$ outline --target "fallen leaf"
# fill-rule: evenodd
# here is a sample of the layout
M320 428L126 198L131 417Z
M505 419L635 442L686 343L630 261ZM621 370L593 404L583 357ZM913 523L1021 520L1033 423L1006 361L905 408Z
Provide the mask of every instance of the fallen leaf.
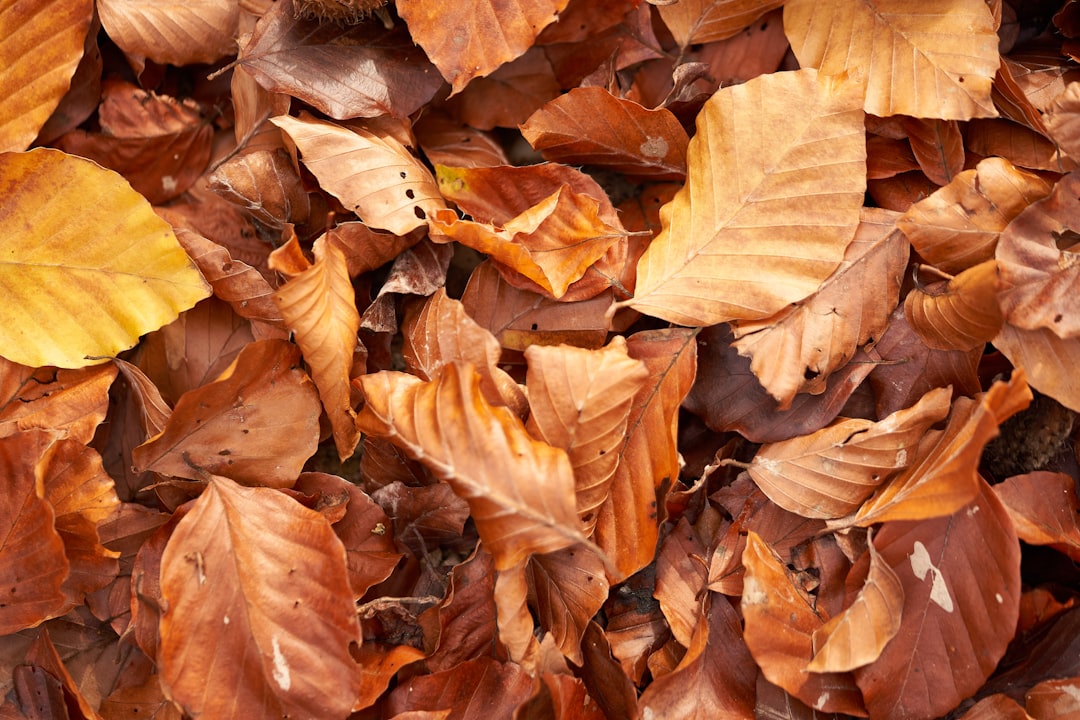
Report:
M779 0L684 0L673 3L657 3L660 16L682 49L694 44L714 42L736 35L766 13L784 4Z
M964 169L966 159L961 130L956 120L904 118L902 122L914 155L920 168L929 179L939 185L946 185Z
M570 662L580 666L583 661L581 642L587 625L608 598L609 584L606 576L604 563L591 548L578 545L550 553L533 555L529 561L526 570L530 588L535 597L534 604L538 622L541 628L551 634L560 650Z
M461 664L452 669L412 678L399 684L390 694L385 706L388 717L409 717L408 711L429 710L449 710L447 717L463 720L484 720L494 717L510 717L516 707L527 700L532 690L532 678L518 665L511 663L501 663L491 657L482 657Z
M1011 520L1019 538L1027 543L1037 545L1050 545L1075 559L1080 559L1080 525L1077 520L1080 508L1072 478L1062 473L1040 471L1009 477L993 489Z
M235 53L235 40L240 12L239 5L225 0L197 0L177 6L164 6L143 0L105 0L97 5L102 24L109 36L124 52L133 66L141 73L147 59L163 64L187 65L197 63L211 63Z
M68 436L84 444L90 443L96 429L106 416L109 402L109 389L118 373L113 365L102 365L72 370L66 370L46 367L34 369L0 358L0 436L7 436L35 429L47 430L60 437Z
M912 289L905 300L904 311L910 325L930 349L970 351L983 346L1000 332L1003 320L998 303L998 274L996 261L988 260L962 272L942 286Z

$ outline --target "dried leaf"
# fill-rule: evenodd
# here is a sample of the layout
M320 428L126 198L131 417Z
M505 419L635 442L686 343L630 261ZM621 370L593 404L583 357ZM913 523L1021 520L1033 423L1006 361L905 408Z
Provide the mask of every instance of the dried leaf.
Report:
M34 429L46 430L59 437L67 436L85 444L90 442L98 425L103 421L109 408L109 389L117 375L116 368L110 364L72 370L63 370L52 368L31 368L0 358L0 436L4 437Z
M1075 560L1080 560L1080 525L1078 521L1080 506L1072 478L1062 473L1039 471L1011 477L993 488L1013 524L1020 539L1027 543L1035 545L1050 545L1064 552Z
M557 646L570 662L580 666L583 662L581 643L586 627L607 599L609 588L604 563L591 548L578 545L551 553L535 555L530 559L526 570L531 590L535 597L535 609L540 627L551 634Z
M386 438L426 465L439 478L449 483L456 493L468 501L480 536L499 570L513 568L534 553L553 552L584 540L575 511L572 470L564 452L530 438L520 420L504 407L492 407L481 395L478 377L470 366L445 365L436 379L426 382L405 374L388 371L362 376L356 382L367 400L356 421L360 430L371 436Z
M79 367L96 363L134 345L140 335L165 325L210 293L208 286L175 239L170 228L151 211L149 204L118 176L87 161L53 150L41 148L25 153L0 154L0 184L7 188L0 216L0 251L6 256L0 281L5 288L5 301L0 307L0 352L10 360L29 366Z
M1050 329L1023 330L1006 323L992 343L1015 367L1024 369L1026 373L1030 373L1030 381L1033 388L1053 398L1073 411L1080 412L1080 385L1073 381L1073 369L1080 360L1080 338L1062 339Z
M388 230L396 235L404 235L425 224L426 218L445 205L430 171L391 135L358 127L347 128L305 115L298 119L287 116L274 117L270 120L289 135L303 155L303 163L318 179L323 189L336 197L370 227Z
M865 189L865 145L862 113L853 84L821 78L812 69L759 77L744 84L720 90L703 106L688 153L688 183L660 213L665 226L639 261L636 296L625 304L645 313L686 325L711 325L734 319L757 319L769 316L813 293L839 265L856 229ZM829 189L807 196L810 187Z
M250 717L308 716L345 717L359 694L360 675L349 649L360 641L360 631L346 570L345 550L322 515L269 488L245 488L216 475L175 530L162 557L161 588L166 610L161 618L160 664L167 694L189 714L225 717L241 706Z
M939 185L946 185L963 170L966 160L961 130L956 120L904 118L902 122L915 157L922 171L930 180Z
M518 665L511 663L501 663L489 657L482 657L461 664L452 669L412 678L399 684L390 694L384 706L387 716L409 718L408 711L450 709L450 717L462 720L488 720L495 717L511 717L515 708L526 700L532 692L532 678Z
M998 303L998 274L996 261L989 260L965 270L942 287L914 288L905 299L904 310L911 326L928 347L939 350L973 350L992 340L1001 330L1003 320Z
M856 419L842 420L813 434L763 446L754 457L748 471L760 488L782 508L807 517L827 519L844 516L856 510L881 484L916 461L918 446L930 427L946 417L949 411L951 393L948 389L940 388L928 393L912 407L890 415L879 422Z
M782 5L782 0L681 0L673 3L652 3L659 5L659 14L681 48L686 48L693 44L707 43L725 39L737 34L769 11Z
M4 101L0 108L0 152L21 151L29 147L68 91L84 51L84 43L90 28L95 4L89 0L54 0L46 2L24 3L8 3L0 12L0 36L5 39L0 55L0 87L6 88Z
M200 63L212 63L236 52L235 40L240 12L239 4L225 0L193 0L180 5L164 5L144 0L104 0L97 5L102 24L111 39L123 49L130 62L141 72L146 59L162 64L185 65Z
M1051 138L1060 146L1063 151L1073 157L1080 157L1080 144L1076 142L1077 132L1077 123L1080 118L1080 83L1072 82L1066 86L1064 91L1053 100L1042 120Z
M224 475L246 484L288 487L294 483L306 460L314 453L318 440L318 407L317 394L308 377L299 367L299 349L279 339L251 343L238 356L235 363L219 380L184 394L177 403L164 431L136 449L132 456L138 471L151 470L168 475L198 479L205 472Z
M352 455L359 438L355 425L355 412L352 407L350 379L360 320L344 254L333 244L323 240L315 245L316 262L308 269L292 278L276 292L273 297L307 362L332 428L339 458L343 461Z
M834 0L797 0L784 4L784 27L801 67L817 67L825 75L850 74L864 86L866 112L883 117L900 114L916 117L966 120L976 117L995 117L997 113L990 98L991 83L999 63L998 42L991 13L983 0L948 0L947 4L930 6L909 0L859 0L853 3Z
M271 150L250 150L244 154L229 159L207 175L206 181L209 188L226 199L250 212L255 219L266 226L281 229L289 222L298 223L307 220L310 210L310 201L291 158L282 148Z

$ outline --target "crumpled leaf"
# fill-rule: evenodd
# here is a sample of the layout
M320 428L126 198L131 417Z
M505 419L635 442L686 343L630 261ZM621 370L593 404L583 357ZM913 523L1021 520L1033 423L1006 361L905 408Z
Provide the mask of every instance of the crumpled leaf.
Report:
M6 259L0 274L6 297L0 307L0 355L31 367L50 365L72 368L99 362L134 345L142 334L165 325L210 293L208 286L178 243L168 225L154 214L148 203L117 175L88 161L42 147L26 153L0 154L0 184L5 200L0 213L0 251Z
M0 53L0 87L4 87L4 102L0 104L0 152L21 151L29 147L68 91L77 67L84 54L84 45L94 12L94 3L89 0L53 0L33 3L7 3L0 11L0 37L5 38Z
M434 380L425 382L413 376L388 370L363 376L354 381L364 392L365 404L356 418L359 429L370 436L386 438L420 461L468 502L482 541L494 558L497 570L512 569L534 553L553 552L585 540L576 514L572 470L565 452L530 438L519 418L504 407L492 407L479 390L479 378L470 366L446 365Z
M531 411L527 427L534 437L567 451L575 478L577 512L581 518L586 536L590 536L597 520L595 511L605 500L619 460L617 450L624 442L629 415L634 398L647 381L648 371L644 363L628 356L626 340L617 336L602 350L587 350L564 345L552 347L532 346L525 353L528 369L526 380Z
M973 350L992 340L1001 329L1003 320L998 302L998 274L996 261L988 260L962 272L943 286L912 289L905 299L904 311L913 329L930 348L941 350Z
M288 116L276 116L270 120L289 135L301 152L304 164L318 179L322 188L340 200L347 209L355 212L366 225L401 235L426 224L426 218L445 206L434 179L426 166L392 135L355 126L347 128L303 114L299 119Z
M644 176L654 179L683 179L686 171L686 150L689 139L675 115L665 108L650 110L633 101L617 97L605 89L598 87L578 87L549 102L531 116L520 128L525 139L548 160L580 165L596 165L629 175Z
M287 222L298 223L307 220L310 210L310 199L302 186L300 177L289 154L282 148L249 151L229 159L218 166L206 178L207 186L216 193L246 210L261 224L281 230Z
M135 449L132 457L138 471L150 470L168 475L198 479L206 472L227 476L245 484L291 487L307 459L315 452L319 435L317 394L309 378L299 367L299 349L283 340L266 340L249 344L240 353L235 362L217 381L185 393L177 403L163 432Z
M354 290L348 272L344 254L333 244L321 239L314 244L315 263L305 271L293 277L276 291L273 297L307 362L332 428L337 452L342 461L351 456L359 439L355 426L355 412L352 406L350 382L360 320L355 301Z
M270 91L289 94L315 107L336 120L387 115L406 118L429 101L442 83L442 77L402 30L388 31L377 23L352 24L322 21L298 14L291 0L281 0L264 14L244 49L240 64Z
M110 38L120 47L140 73L147 58L159 64L186 65L198 63L211 63L237 52L235 42L240 12L239 4L228 0L194 0L180 4L165 4L144 0L103 0L96 5L103 26Z
M784 6L784 28L801 66L818 68L825 75L849 74L863 85L865 111L881 117L902 114L919 118L964 119L998 116L990 96L991 83L999 64L998 39L990 11L983 0L949 0L931 5L914 0L790 0Z
M349 648L360 641L360 629L347 574L344 548L324 516L267 487L246 488L213 475L206 489L175 528L161 560L161 590L165 608L161 618L159 662L166 695L192 716L229 717L238 706L250 717L346 717L359 693L360 674Z
M939 388L928 393L912 407L890 415L879 422L860 419L842 420L813 434L762 446L747 469L760 488L780 507L806 517L829 519L843 516L854 511L884 482L916 461L919 443L930 427L947 416L950 408L950 390Z
M476 0L450 5L434 0L399 0L396 4L397 12L406 23L414 41L424 49L427 55L451 85L453 94L460 93L471 79L488 75L501 65L523 54L533 43L540 31L558 19L558 14L568 5L568 0L514 0L510 2L496 2L492 0Z
M87 445L91 441L98 426L104 419L109 408L109 389L117 375L116 367L108 364L73 370L58 370L54 368L31 368L0 358L0 438L37 428L49 431L59 437L67 436Z
M705 105L697 117L697 131L688 148L688 183L661 211L663 229L638 261L636 294L625 304L640 311L676 323L703 327L735 319L757 319L769 316L815 292L840 263L855 233L865 189L865 130L856 87L852 83L819 77L817 71L810 69L762 76L741 85L721 89Z

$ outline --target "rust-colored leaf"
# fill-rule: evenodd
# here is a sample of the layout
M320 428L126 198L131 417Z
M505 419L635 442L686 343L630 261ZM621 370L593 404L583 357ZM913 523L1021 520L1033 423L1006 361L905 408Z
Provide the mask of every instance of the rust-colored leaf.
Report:
M584 540L575 509L572 471L565 452L530 438L520 420L504 407L492 407L479 390L479 379L470 366L446 365L434 380L426 382L405 374L387 371L360 377L356 382L365 395L365 404L356 420L360 430L375 437L385 437L418 459L468 501L480 535L500 570L515 567L533 553L552 552Z
M1080 361L1080 338L1063 339L1050 329L1024 330L1006 323L993 341L993 345L1016 367L1024 368L1030 377L1031 386L1075 411L1080 412L1080 384L1073 381L1073 370Z
M672 3L657 3L660 16L680 46L685 49L692 44L712 42L725 39L737 34L769 11L782 5L782 0L682 0Z
M1035 545L1050 545L1066 553L1075 560L1080 560L1080 505L1072 478L1062 473L1039 471L1011 477L993 488L1010 518L1020 539L1027 543Z
M401 683L391 693L385 706L388 717L409 717L408 711L429 710L449 710L447 717L463 720L489 720L495 717L511 717L515 709L531 695L533 679L519 666L511 663L501 663L488 656L463 663L452 669L413 678Z
M966 120L976 117L995 117L997 113L990 98L991 83L999 63L998 42L991 13L983 0L955 0L929 6L914 0L858 0L852 3L841 0L796 0L785 3L784 27L801 67L813 67L828 75L846 74L859 78L865 93L864 110L880 117L901 114L915 117Z
M557 646L571 663L582 665L581 641L587 625L607 599L609 587L603 562L592 549L578 545L551 553L534 555L529 561L526 572L534 599L539 626L551 634Z
M964 169L966 159L961 130L956 120L903 118L903 126L908 136L912 150L920 168L929 179L939 185L946 185Z
M962 272L943 286L912 289L905 300L904 309L911 326L922 340L932 349L969 351L981 347L995 337L1001 329L1003 320L998 302L998 274L996 261L988 260Z
M349 649L360 641L360 631L347 573L344 548L323 516L270 488L245 488L216 475L175 530L162 556L161 589L166 606L161 619L160 663L168 697L193 715L229 717L238 706L252 718L295 716L344 717L350 712L360 688L360 675Z
M281 229L288 222L298 223L308 219L311 204L291 157L281 148L250 150L244 154L231 158L220 165L207 176L208 187L229 201L249 211L256 220L266 226Z
M809 296L838 267L854 235L865 190L865 134L857 89L850 83L821 77L813 69L764 76L717 92L697 115L697 131L688 149L688 183L662 211L663 229L639 260L636 296L626 304L644 313L685 325L710 325L734 319L761 319ZM828 190L811 195L804 194L810 185ZM790 113L793 106L801 108L797 116Z
M204 472L224 475L248 484L288 487L294 483L305 461L314 453L318 438L318 399L310 379L298 366L301 355L296 347L279 340L265 340L248 345L219 380L187 393L180 398L163 432L134 450L133 459L139 471L149 470L178 477L197 478Z
M147 59L163 64L186 65L196 63L211 63L221 58L236 53L235 40L240 12L239 4L223 0L197 0L179 5L163 5L142 0L105 0L97 5L102 24L109 35L124 51L130 61L141 71Z
M359 439L351 397L350 383L360 319L344 254L333 244L324 240L315 245L315 263L302 273L293 277L275 293L273 297L307 362L327 416L330 421L338 454L342 461L351 456Z
M4 437L36 428L67 436L84 443L89 443L97 427L106 416L108 408L108 390L118 374L114 365L101 365L72 370L45 367L34 369L0 357L0 436Z

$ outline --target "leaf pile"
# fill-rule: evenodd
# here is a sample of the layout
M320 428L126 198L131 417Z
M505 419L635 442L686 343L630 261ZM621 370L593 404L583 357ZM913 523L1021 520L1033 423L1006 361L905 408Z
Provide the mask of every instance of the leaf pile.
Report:
M129 0L0 6L0 89L0 447L0 717L421 718L1051 718L1080 714L1080 506L1074 418L1079 409L1080 285L1080 4L968 0L679 0L675 1L195 0L166 8Z

